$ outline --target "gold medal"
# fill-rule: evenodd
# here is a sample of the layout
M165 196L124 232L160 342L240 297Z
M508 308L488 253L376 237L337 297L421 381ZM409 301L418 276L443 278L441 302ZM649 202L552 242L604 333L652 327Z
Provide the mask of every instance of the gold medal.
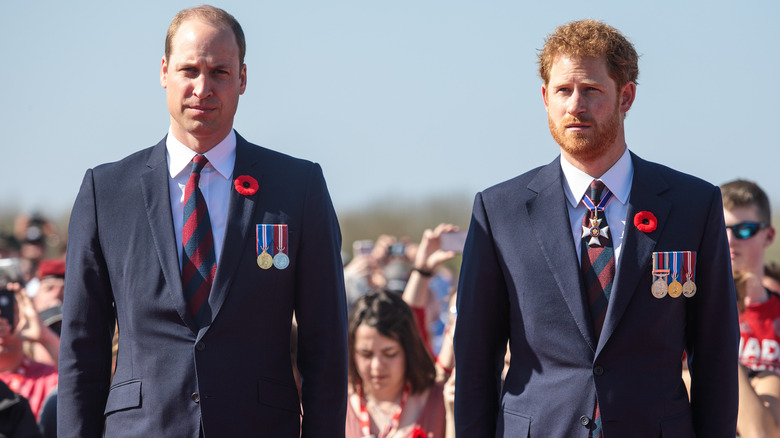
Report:
M260 268L265 269L269 269L272 265L273 267L273 257L265 251L263 251L257 258L257 263Z
M682 292L683 287L682 286L677 280L674 280L668 287L668 293L670 297L676 298L680 296Z
M668 286L666 280L662 278L657 278L652 284L651 291L654 297L661 299L666 296L668 290Z
M694 296L697 290L695 283L689 279L682 286L682 291L683 295L687 298Z

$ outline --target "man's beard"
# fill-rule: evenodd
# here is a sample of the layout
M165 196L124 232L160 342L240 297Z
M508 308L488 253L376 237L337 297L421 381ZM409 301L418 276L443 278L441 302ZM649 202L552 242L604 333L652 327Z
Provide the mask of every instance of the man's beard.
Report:
M567 116L557 126L548 115L548 122L551 134L555 140L566 153L579 160L589 161L605 154L612 146L618 135L622 115L619 110L619 105L616 103L614 112L604 125L598 124L590 116L580 117ZM567 132L566 125L574 123L589 123L591 127L584 132Z

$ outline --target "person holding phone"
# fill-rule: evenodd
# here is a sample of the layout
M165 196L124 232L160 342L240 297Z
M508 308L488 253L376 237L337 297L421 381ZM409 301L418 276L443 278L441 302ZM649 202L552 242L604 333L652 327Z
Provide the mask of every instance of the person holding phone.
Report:
M24 341L43 345L56 357L59 339L40 319L24 289L17 283L8 283L0 292L0 378L10 389L26 398L34 415L38 417L46 398L58 384L58 370L53 366L35 361L25 354Z
M439 266L443 263L455 257L457 253L454 249L446 249L442 247L444 236L459 233L459 228L451 224L441 223L434 228L424 230L422 238L416 252L411 273L403 291L402 297L414 312L423 341L431 349L430 335L428 329L428 315L432 314L438 317L439 311L442 307L430 290L430 284Z

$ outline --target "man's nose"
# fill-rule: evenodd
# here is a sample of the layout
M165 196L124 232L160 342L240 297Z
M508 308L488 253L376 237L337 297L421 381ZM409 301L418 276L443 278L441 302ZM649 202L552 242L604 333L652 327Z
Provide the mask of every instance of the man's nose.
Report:
M575 89L569 98L568 102L567 111L568 114L576 116L578 114L584 113L587 107L585 98L583 94L579 91Z
M201 99L208 97L211 93L211 86L210 81L206 74L200 74L195 80L193 94L197 97Z

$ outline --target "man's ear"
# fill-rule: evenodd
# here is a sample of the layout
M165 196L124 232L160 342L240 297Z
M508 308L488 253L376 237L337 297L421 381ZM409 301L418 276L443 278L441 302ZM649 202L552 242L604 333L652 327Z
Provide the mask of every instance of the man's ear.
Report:
M245 91L247 82L247 68L246 64L242 65L239 73L240 85L240 93L238 93L242 95Z
M633 82L629 82L624 85L620 91L620 111L624 114L628 112L632 105L635 98L636 92L636 84Z

